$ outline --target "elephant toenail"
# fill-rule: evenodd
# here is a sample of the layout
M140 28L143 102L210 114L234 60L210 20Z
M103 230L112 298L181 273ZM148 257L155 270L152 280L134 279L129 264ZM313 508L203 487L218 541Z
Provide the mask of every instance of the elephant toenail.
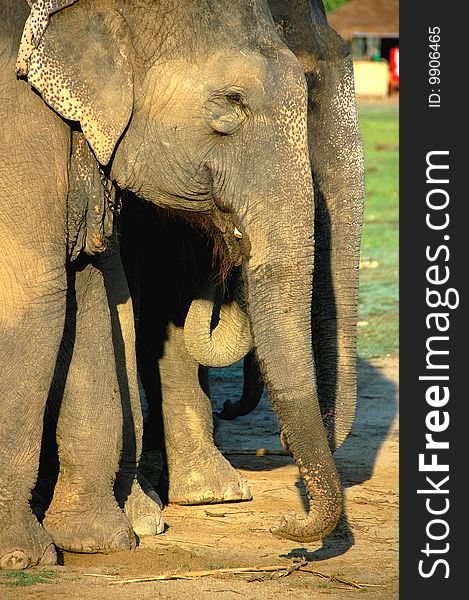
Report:
M0 560L0 568L7 570L21 570L25 569L29 566L29 562L27 557L25 553L18 550L16 550L3 556Z
M135 548L135 540L133 534L131 536L126 532L122 531L115 536L112 546L113 549L120 550L127 550Z
M43 565L56 565L57 563L57 555L55 547L52 543L46 549L41 559L40 564Z
M139 537L144 536L151 536L156 535L163 532L164 526L164 522L162 518L157 518L153 515L148 515L139 519L134 526L134 530Z

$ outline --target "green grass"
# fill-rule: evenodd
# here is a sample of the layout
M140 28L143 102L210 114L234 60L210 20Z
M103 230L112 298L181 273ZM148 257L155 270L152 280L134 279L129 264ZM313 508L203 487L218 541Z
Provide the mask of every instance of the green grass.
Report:
M324 4L325 8L328 13L338 9L341 6L346 3L347 0L324 0Z
M26 571L6 571L0 574L0 585L4 585L10 587L23 587L30 586L42 583L54 583L54 580L59 576L57 572L49 570L36 571L38 572Z
M365 151L366 179L365 210L362 243L362 260L378 261L379 265L374 269L360 269L360 293L358 343L358 355L364 358L381 357L389 355L394 356L398 354L398 181L398 103L358 103L359 120Z

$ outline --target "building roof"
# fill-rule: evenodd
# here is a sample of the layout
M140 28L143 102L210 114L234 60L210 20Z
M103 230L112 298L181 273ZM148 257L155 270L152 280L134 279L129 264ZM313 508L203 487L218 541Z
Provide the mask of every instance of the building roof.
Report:
M328 20L332 27L338 31L346 40L356 36L365 37L373 36L378 37L399 37L399 0L349 0L346 4L328 15Z

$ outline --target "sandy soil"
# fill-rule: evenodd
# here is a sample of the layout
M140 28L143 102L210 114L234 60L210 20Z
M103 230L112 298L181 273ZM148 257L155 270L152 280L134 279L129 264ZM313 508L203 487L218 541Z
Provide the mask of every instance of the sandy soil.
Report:
M260 448L280 450L277 424L266 397L255 412L231 422L221 422L217 434L217 443L250 484L255 500L243 503L190 507L168 506L164 514L169 526L165 534L141 540L140 547L131 552L108 555L81 555L65 553L61 556L62 565L55 568L57 575L46 583L23 587L0 586L0 597L5 598L135 599L148 598L253 599L302 599L329 596L339 598L361 595L369 599L390 600L398 597L398 438L397 392L398 360L389 358L372 363L359 362L359 402L357 416L351 435L335 456L345 491L345 508L339 527L321 543L305 545L275 539L268 531L287 510L304 511L304 490L298 479L298 473L291 457L278 455L233 454L233 450L246 452ZM196 579L121 584L116 582L123 579L149 577L171 572L293 564L295 558L304 557L308 562L306 568L359 584L360 588L303 571L296 571L284 577L267 578L265 573L213 575ZM214 404L220 408L226 396L236 397L240 375L240 369L226 373L223 369L214 375Z

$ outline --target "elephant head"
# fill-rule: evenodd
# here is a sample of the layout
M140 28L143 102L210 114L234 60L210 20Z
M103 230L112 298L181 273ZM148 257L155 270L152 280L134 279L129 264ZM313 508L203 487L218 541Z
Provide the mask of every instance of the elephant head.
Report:
M286 517L275 534L298 541L313 541L334 529L342 509L342 493L339 478L331 455L319 405L312 345L311 312L314 253L314 202L307 134L308 90L302 66L278 35L266 0L195 0L186 4L172 0L127 2L120 0L81 0L53 14L38 46L31 53L28 79L51 107L68 120L78 122L95 155L116 185L160 206L205 213L219 229L241 232L240 246L247 307L258 360L285 439L297 463L312 502L307 518ZM337 144L346 144L348 139L338 139ZM321 48L322 36L314 42Z
M339 448L350 431L355 412L356 396L356 335L359 250L364 190L363 157L361 140L356 115L352 63L347 45L327 23L322 3L317 0L303 0L293 3L286 3L281 0L269 0L269 6L278 30L289 47L296 55L305 73L308 86L308 130L310 159L315 190L315 248L312 314L313 348L317 373L318 393L321 410L331 450ZM209 336L207 322L209 318L208 303L197 302L189 318L191 336L206 340L195 349L195 342L190 345L199 360L209 365L214 356L219 359L212 366L222 365L221 358L242 358L233 352L228 352L229 344L215 343L227 338L235 340L244 324L241 311L227 310L223 329L230 334ZM239 348L243 352L248 343L247 339Z

